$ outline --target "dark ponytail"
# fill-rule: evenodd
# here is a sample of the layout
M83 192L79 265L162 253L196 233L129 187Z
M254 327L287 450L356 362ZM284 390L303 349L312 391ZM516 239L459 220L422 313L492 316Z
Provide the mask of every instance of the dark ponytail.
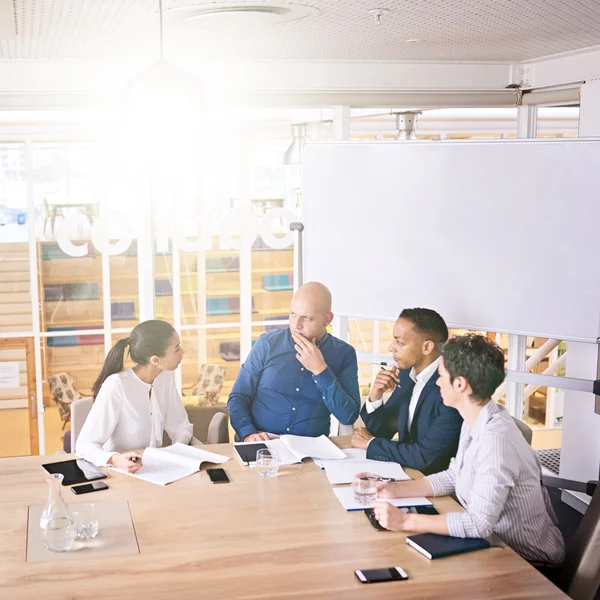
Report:
M146 365L152 356L164 356L175 330L168 322L159 320L149 320L139 324L132 330L130 337L118 341L109 352L106 358L101 371L92 389L93 398L96 398L104 381L111 375L123 371L126 346L130 346L129 353L132 360L137 364Z

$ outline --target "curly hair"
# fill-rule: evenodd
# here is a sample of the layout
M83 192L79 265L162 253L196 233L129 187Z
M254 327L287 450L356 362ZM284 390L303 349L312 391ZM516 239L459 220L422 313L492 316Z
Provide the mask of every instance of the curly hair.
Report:
M498 346L485 337L473 333L453 338L446 343L442 352L445 368L448 372L452 382L457 377L464 377L470 384L472 391L472 397L485 401L490 399L497 388L505 378L504 354Z

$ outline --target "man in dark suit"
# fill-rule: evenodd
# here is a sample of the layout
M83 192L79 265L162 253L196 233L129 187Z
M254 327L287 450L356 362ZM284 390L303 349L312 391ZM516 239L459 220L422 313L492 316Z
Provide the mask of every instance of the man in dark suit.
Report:
M421 308L403 310L394 326L394 338L389 348L398 366L388 370L383 369L377 374L368 400L360 412L366 427L355 430L352 440L352 446L367 449L367 459L396 462L405 467L416 469L426 474L434 473L447 468L451 458L455 456L463 419L455 409L446 407L443 403L437 381L441 350L448 337L448 329L442 317L433 310ZM384 403L384 394L391 391L391 397ZM398 432L398 441L391 440Z

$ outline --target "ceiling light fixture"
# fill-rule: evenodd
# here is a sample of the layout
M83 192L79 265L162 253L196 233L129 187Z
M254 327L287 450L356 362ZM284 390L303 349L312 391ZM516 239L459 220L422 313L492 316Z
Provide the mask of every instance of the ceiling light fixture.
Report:
M216 2L201 6L197 5L166 9L165 14L171 25L183 27L189 30L200 29L243 29L280 24L281 23L300 20L318 14L319 10L313 7L277 1L268 1L263 4L242 4L238 2Z
M150 65L146 70L130 79L126 85L128 94L134 104L152 103L157 110L175 112L181 108L180 103L197 104L201 96L201 82L196 76L169 61L164 59L163 12L162 0L158 0L159 24L159 59Z
M270 25L281 21L280 9L276 7L263 7L250 6L246 7L238 7L220 8L204 11L187 19L186 26L191 27L206 25L213 27L226 26L238 26L253 27L265 25Z

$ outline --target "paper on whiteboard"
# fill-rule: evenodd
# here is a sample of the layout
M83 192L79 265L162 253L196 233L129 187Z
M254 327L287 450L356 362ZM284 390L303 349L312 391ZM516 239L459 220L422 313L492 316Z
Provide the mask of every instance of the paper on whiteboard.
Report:
M16 388L20 387L19 361L15 361L13 362L0 362L0 388Z

